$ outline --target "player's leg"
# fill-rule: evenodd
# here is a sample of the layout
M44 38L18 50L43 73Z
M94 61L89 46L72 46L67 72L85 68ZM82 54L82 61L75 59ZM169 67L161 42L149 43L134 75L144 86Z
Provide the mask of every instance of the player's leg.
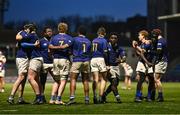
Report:
M57 96L59 86L59 82L55 81L52 86L51 97L49 103L50 104L55 104L55 103Z
M142 85L145 79L145 73L141 72L139 72L138 71L137 76L139 76L139 79L136 80L138 80L136 90L136 95L135 102L141 102L142 101L141 97L142 99Z
M68 103L65 105L70 105L75 103L75 97L76 83L78 77L80 72L80 68L82 64L82 62L73 62L72 67L71 65L71 69L70 72L71 70L70 77L70 97Z
M148 77L149 85L148 86L148 90L147 101L149 101L149 102L153 100L154 100L155 96L155 84L154 75L155 74L151 73L147 75Z
M158 92L158 96L157 101L161 102L164 101L162 87L161 78L162 74L158 73L155 73L155 80L157 87Z
M31 104L41 104L42 102L41 94L40 90L40 86L39 77L40 71L42 67L42 61L40 60L35 59L31 59L30 62L28 72L28 80L30 84L33 89L35 94L36 94L36 97L33 103Z
M159 102L163 102L164 100L162 86L161 79L163 75L166 71L167 67L167 62L163 61L160 62L155 65L155 80L157 87L158 92L158 96L157 101Z
M36 80L37 74L37 72L31 69L29 69L28 72L28 80L30 84L33 89L36 96L35 100L34 100L33 104L40 104L41 98L40 89L39 85Z
M59 67L60 71L59 69L60 73L60 81L59 82L60 86L59 84L58 94L55 104L65 105L63 104L65 104L62 100L62 96L67 82L69 71L70 64L69 60L65 59L59 59Z
M131 76L127 76L127 86L130 91L131 88Z
M14 102L14 97L16 93L16 92L18 89L20 85L20 84L25 83L27 76L27 72L29 64L29 60L25 58L16 58L16 63L18 70L18 75L17 79L13 85L10 96L8 98L7 102L11 104L15 103ZM22 94L21 98L23 96L23 92Z
M93 80L92 84L93 96L93 100L94 104L97 104L98 103L97 96L97 92L99 80L99 68L97 64L97 62L99 62L98 58L92 58L90 63L92 75Z
M144 64L145 63L143 63L140 61L139 61L136 68L136 76L137 84L136 89L135 102L141 102L142 100L142 85L145 79L146 75L145 74L147 69L146 68Z
M53 62L53 69L52 70L54 71L50 72L50 73L54 80L55 81L52 86L51 97L50 101L48 102L51 104L55 104L58 93L58 89L60 85L60 71L59 67L61 66L59 66L60 62L59 64L60 60L58 59L54 59Z
M93 100L94 104L97 104L98 103L97 98L97 91L99 79L99 72L97 71L92 73L93 77L92 90L93 88Z
M104 101L105 102L106 102L106 98L108 95L112 90L111 85L112 87L112 80L110 72L108 70L107 75L108 81L110 82L109 86L107 88L102 97Z
M42 102L45 103L46 103L45 95L44 94L46 81L47 80L48 68L46 70L42 70L40 73L40 89L42 98Z
M102 97L103 97L103 94L105 91L107 80L107 68L106 64L104 60L104 58L100 58L97 64L98 64L99 70L100 72L99 77L100 81L99 92L99 101L100 103L104 103L104 101Z
M90 74L89 76L90 72L90 62L88 61L84 62L83 61L81 68L82 82L83 82L84 90L85 100L85 104L89 104L89 78Z
M128 87L128 76L125 75L125 77L124 84L125 84L123 88L123 89L127 89Z
M82 77L82 80L84 88L85 100L85 104L89 104L89 73L81 73Z
M123 90L127 89L128 80L126 74L124 77L124 83L122 87L121 88L121 89L125 89Z
M61 80L59 82L58 94L56 100L55 104L64 105L65 104L62 100L62 96L67 82L67 77L69 76L61 76Z
M102 98L103 94L105 91L107 80L107 72L106 71L104 72L100 72L99 77L100 75L100 85L99 89L100 87L99 92L99 101L100 103L104 103L104 100Z
M2 92L3 88L3 78L4 77L0 76L0 94Z
M25 76L22 72L21 75L20 73L17 79L13 85L10 96L9 97L7 101L8 103L13 104L14 102L14 97L16 93L16 92L18 89L20 85L25 78Z
M119 83L119 79L120 78L116 77L112 79L112 86L111 87L115 97L118 103L121 103L120 95L117 88Z
M19 100L18 98L18 104L30 104L28 102L24 101L23 97L25 85L26 84L27 74L24 79L22 81L18 89L19 97L18 95Z
M79 73L77 73L71 72L70 77L70 95L69 100L66 105L70 105L76 103L75 100L75 93L76 87L76 83Z
M1 70L0 75L0 92L3 92L1 93L5 92L4 85L5 87L5 79L4 81L5 74L5 70Z

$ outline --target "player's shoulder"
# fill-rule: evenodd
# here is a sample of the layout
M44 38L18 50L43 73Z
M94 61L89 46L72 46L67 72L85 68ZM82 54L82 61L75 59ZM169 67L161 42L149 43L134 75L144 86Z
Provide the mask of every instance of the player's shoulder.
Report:
M94 38L92 42L96 42L100 40L98 38Z
M61 35L59 34L57 34L51 37L51 41L53 41L61 37Z
M29 34L25 31L21 31L18 33L22 36L27 36Z
M91 43L90 39L86 37L85 36L84 40Z
M147 40L146 39L145 44L149 45L153 42L151 40Z
M65 37L69 39L70 39L74 38L72 36L68 34L64 34Z

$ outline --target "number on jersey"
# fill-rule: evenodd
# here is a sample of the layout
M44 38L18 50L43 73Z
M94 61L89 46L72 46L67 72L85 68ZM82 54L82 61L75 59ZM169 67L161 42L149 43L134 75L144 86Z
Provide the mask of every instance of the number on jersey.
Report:
M97 43L93 43L93 51L97 51L98 44Z
M62 46L64 42L65 41L59 41L60 46Z

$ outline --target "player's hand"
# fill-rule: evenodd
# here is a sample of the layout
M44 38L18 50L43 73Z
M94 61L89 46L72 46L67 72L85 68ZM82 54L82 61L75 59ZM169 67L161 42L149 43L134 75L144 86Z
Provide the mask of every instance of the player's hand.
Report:
M116 62L115 60L116 63L121 63L121 59L120 58L116 58Z
M145 44L151 44L151 41L149 40L145 40Z
M31 33L37 33L35 31L31 31Z
M149 62L147 63L148 67L152 67L154 64Z
M18 32L17 35L21 35L19 34L23 31L22 30Z
M40 45L40 44L39 40L37 40L34 45L36 46L34 47L39 47Z
M134 48L138 46L138 42L134 40L132 41L132 45Z
M110 70L110 66L106 66L107 70L109 71Z

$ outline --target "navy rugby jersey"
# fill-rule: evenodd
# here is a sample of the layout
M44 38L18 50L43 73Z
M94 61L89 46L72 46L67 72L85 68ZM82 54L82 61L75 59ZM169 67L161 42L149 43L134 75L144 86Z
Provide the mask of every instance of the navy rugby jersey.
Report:
M40 51L43 58L44 63L51 64L49 63L53 63L53 61L51 57L49 55L48 49L49 43L48 39L46 39L45 37L41 39L40 42Z
M72 46L73 52L73 62L81 62L88 61L90 60L91 46L91 42L84 36L77 36L79 37L75 37L73 40L73 48Z
M161 52L158 58L157 57L157 61L161 61L162 60L167 62L168 60L168 56L167 43L165 39L161 37L162 38L158 39L157 44L157 50L161 50Z
M73 44L72 43L72 37L66 34L58 34L54 36L53 36L51 40L50 41L50 45L56 46L68 44L70 46ZM53 55L54 59L61 58L65 59L69 59L69 54L70 48L71 47L63 49L59 49L53 50Z
M109 65L112 66L116 66L120 63L116 62L116 60L117 58L125 56L125 52L124 49L120 48L122 47L116 46L114 49L110 43L109 44L108 55Z
M38 58L43 56L41 56L40 47L34 47L29 49L31 49L30 55L31 54L30 58L32 59L33 58ZM31 37L29 38L31 38L29 42L30 43L34 44L38 39L39 41L39 39L36 33L31 33ZM29 53L28 52L28 54L29 54Z
M152 47L153 49L152 44L141 43L140 47L144 50L145 50L144 55L144 57L148 60L146 61L152 62L154 57L154 55L152 51ZM140 58L140 61L143 62L144 62L144 60Z
M95 38L92 42L92 58L100 57L104 57L104 53L107 52L108 48L108 44L105 38L101 37L97 37L99 38Z
M28 35L29 34L25 31L21 31L20 34L22 37L22 39L21 40L17 42L18 48L16 56L16 58L28 58L27 53L27 49L23 47L21 47L21 43L26 42Z

